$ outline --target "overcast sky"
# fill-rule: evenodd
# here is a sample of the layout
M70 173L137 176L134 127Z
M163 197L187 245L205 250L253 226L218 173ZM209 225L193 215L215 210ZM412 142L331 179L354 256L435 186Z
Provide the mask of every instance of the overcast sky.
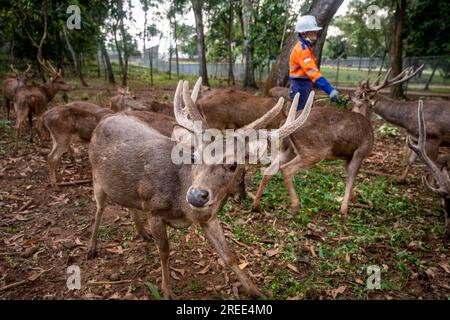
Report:
M136 38L138 42L139 49L142 50L143 46L142 38L138 38L137 34L143 30L144 22L144 14L139 0L132 0L133 7L132 11L135 22L133 23L129 23L130 31ZM159 29L163 35L161 39L157 37L151 40L150 43L146 43L148 47L160 44L159 52L161 54L168 51L169 43L169 32L170 28L168 18L167 20L164 13L163 18L157 21L155 21ZM192 10L189 10L189 12L183 16L178 16L178 22L188 24L193 26L195 25L194 16ZM345 0L335 15L344 15L347 11L350 0ZM298 8L302 0L293 0L290 8ZM162 6L162 10L167 10L171 2L165 1ZM332 35L338 32L336 29L330 28L328 34ZM149 23L152 19L153 13L149 12Z

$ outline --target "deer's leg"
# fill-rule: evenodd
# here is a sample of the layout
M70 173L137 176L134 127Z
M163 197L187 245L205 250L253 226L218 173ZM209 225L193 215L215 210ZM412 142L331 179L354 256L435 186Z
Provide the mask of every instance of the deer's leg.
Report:
M170 282L170 278L169 265L168 263L170 250L165 225L161 218L150 214L149 217L149 222L152 234L155 242L158 248L159 253L161 262L162 276L162 287L163 295L164 299L171 299L172 295Z
M450 199L444 199L445 217L445 224L446 236L449 240L450 238Z
M356 198L355 197L353 187L350 192L349 202L356 202ZM345 167L348 174L349 168L349 166L351 162L350 160L345 160Z
M348 213L348 204L351 198L352 198L354 181L355 181L358 172L362 162L365 157L360 153L362 151L356 150L353 155L351 160L349 161L347 166L346 166L348 174L346 181L346 185L344 197L341 207L340 211L344 218L346 218Z
M5 99L5 107L7 115L7 119L9 122L10 118L10 99L6 98Z
M275 175L279 168L281 163L289 161L288 160L290 156L291 158L291 152L285 150L287 149L285 148L280 155L278 159L277 157L272 164L267 168L265 169L263 173L263 177L259 185L256 196L250 198L253 198L253 205L254 209L258 210L260 205L260 201L263 193L272 176Z
M88 249L88 256L87 254L88 259L95 258L97 251L97 233L106 204L106 195L103 190L101 186L95 183L95 177L94 180L94 195L96 202L97 207L95 215L95 220L93 225L92 232Z
M223 260L233 271L246 290L251 296L256 297L261 297L262 293L255 285L239 267L235 256L229 249L222 228L218 219L216 217L207 223L201 225L204 231L206 237L212 246Z
M29 112L29 110L27 109L21 112L17 112L15 130L16 130L15 141L15 150L17 150L18 149L19 141L21 133L21 129L22 125L25 121Z
M32 114L30 111L28 114L28 119L30 134L30 143L34 142L33 141L32 128Z
M316 163L320 161L316 156L311 157L307 155L297 156L292 160L285 164L281 166L281 171L283 175L284 181L289 193L291 201L291 214L297 214L299 210L300 206L300 200L297 194L295 187L293 183L292 178L296 173L311 166Z
M139 211L135 209L130 209L130 214L135 224L139 235L143 237L144 240L148 241L151 239L151 235L146 231L143 223L142 222Z
M52 149L48 156L48 160L49 172L51 184L55 187L57 187L57 173L58 165L62 156L67 150L70 146L70 137L66 136L55 137L53 133L50 133L52 140L53 145Z
M408 147L408 157L407 161L406 166L402 174L399 178L400 181L405 181L411 167L415 161L417 157L417 155L413 150Z
M257 193L253 200L253 207L255 210L259 210L260 206L260 201L263 193L272 175L263 175L262 179L259 185Z
M438 165L438 161L439 147L439 142L431 139L426 141L425 149L428 156L436 165ZM427 178L429 182L432 186L436 186L436 181L431 173L427 173Z

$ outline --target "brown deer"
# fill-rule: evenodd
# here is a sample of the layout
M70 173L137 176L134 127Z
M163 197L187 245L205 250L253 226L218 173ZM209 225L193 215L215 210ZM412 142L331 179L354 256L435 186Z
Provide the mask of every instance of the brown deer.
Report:
M130 92L128 87L123 88L121 87L120 86L117 90L117 95L111 98L110 101L110 107L113 112L118 112L127 110L142 109L143 109L143 106L137 102L137 97L131 92Z
M42 61L42 66L51 74L51 78L44 84L39 86L24 86L17 89L15 96L15 107L17 115L16 120L16 125L15 150L17 150L22 126L28 116L30 131L30 142L33 142L32 129L32 116L34 113L38 117L46 111L48 103L52 100L58 91L63 91L65 92L70 90L70 86L63 81L61 70L57 71L49 62Z
M382 84L378 84L379 78L375 81L375 84L370 84L368 80L359 87L350 97L353 103L354 108L361 109L372 108L374 112L380 116L385 120L406 130L408 135L418 138L419 132L419 127L417 123L417 101L399 101L388 98L379 94L380 90L409 80L422 70L423 66L420 66L414 73L412 68L407 68L395 78L388 80L390 69L388 72ZM425 119L428 131L426 147L428 156L436 162L439 151L439 147L446 147L450 146L450 125L450 101L426 100L424 106ZM409 171L410 167L416 158L416 154L412 150L409 154L407 164L402 174L398 179L405 180Z
M282 97L286 100L290 100L289 92L289 88L285 87L274 87L269 90L268 95L269 97L278 98Z
M3 81L2 86L2 90L5 100L5 111L7 115L7 120L11 119L10 118L10 112L11 102L14 102L15 93L19 86L26 86L27 82L32 76L31 67L28 63L28 67L21 78L20 73L13 65L10 65L12 71L7 79Z
M63 106L56 107L46 111L43 115L38 118L37 126L38 132L42 140L52 139L52 149L48 156L48 162L50 179L52 186L57 187L57 169L59 161L64 153L71 150L70 145L74 138L78 138L82 142L88 143L91 139L92 133L102 118L113 113L110 109L103 108L95 104L82 101L75 101ZM147 123L162 134L170 137L176 121L172 118L164 115L151 112L137 111L124 111L125 114L139 118Z
M291 201L291 211L294 215L299 211L300 202L292 178L296 173L325 160L333 160L340 159L344 160L348 175L346 181L345 194L340 211L345 219L348 213L349 201L353 200L353 185L363 160L370 155L373 145L373 131L371 123L371 109L366 109L362 112L354 112L333 108L314 107L307 123L296 131L287 139L283 140L283 149L277 161L289 193ZM253 200L253 207L258 210L263 192L273 174L268 174L274 170L270 168L265 171L256 195Z
M412 136L407 136L407 143L411 150L416 153L421 160L425 163L431 173L437 184L437 188L433 187L426 177L422 178L424 184L427 191L438 194L442 198L445 211L445 221L446 237L450 240L450 180L446 165L442 170L438 167L433 159L429 157L427 149L428 145L427 132L424 109L422 100L420 99L417 113L418 115L418 128L419 132L418 143L414 145Z
M89 155L93 170L93 183L97 209L87 257L95 257L97 242L96 235L106 203L107 198L120 205L135 211L144 211L148 216L151 232L160 254L162 277L162 290L164 298L171 298L170 276L168 263L169 253L169 244L166 232L166 225L178 228L185 228L195 223L203 229L205 236L225 263L233 270L247 292L254 296L260 296L261 292L238 266L236 258L228 248L223 231L217 216L219 210L225 202L236 177L244 165L236 164L234 158L229 161L214 165L200 164L175 164L172 160L172 153L177 143L153 129L144 122L122 113L104 118L95 129L89 149ZM201 82L201 78L189 97L187 82L180 81L175 94L174 111L179 127L174 129L173 135L176 141L189 141L193 140L194 121L200 121L205 129L209 125L203 120L195 103ZM287 123L272 135L283 137L305 123L310 107L299 118ZM263 126L281 111L283 100L260 119L248 125L246 129L256 129ZM182 99L190 117L183 110ZM196 153L205 146L201 143ZM243 132L237 131L237 138Z

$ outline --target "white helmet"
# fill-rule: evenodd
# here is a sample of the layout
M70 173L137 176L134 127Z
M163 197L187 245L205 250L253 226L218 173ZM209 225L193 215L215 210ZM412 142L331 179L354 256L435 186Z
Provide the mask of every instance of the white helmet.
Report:
M306 32L309 31L318 31L322 29L322 27L317 26L317 22L315 17L311 15L305 15L300 17L296 24L295 28L295 32L300 33Z

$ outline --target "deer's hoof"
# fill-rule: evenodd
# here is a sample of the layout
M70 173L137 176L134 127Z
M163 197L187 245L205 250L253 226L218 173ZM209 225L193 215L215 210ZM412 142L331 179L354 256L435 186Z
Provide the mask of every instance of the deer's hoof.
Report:
M89 249L87 255L87 259L92 259L96 257L97 256L97 252L96 249Z
M299 205L292 205L290 211L291 209L291 214L293 215L297 215L299 211L300 207Z
M263 291L260 291L257 287L253 286L254 287L251 287L247 290L249 295L253 298L260 298L264 296L262 292Z
M145 242L146 241L152 241L152 236L149 232L145 231L140 232L139 234Z

